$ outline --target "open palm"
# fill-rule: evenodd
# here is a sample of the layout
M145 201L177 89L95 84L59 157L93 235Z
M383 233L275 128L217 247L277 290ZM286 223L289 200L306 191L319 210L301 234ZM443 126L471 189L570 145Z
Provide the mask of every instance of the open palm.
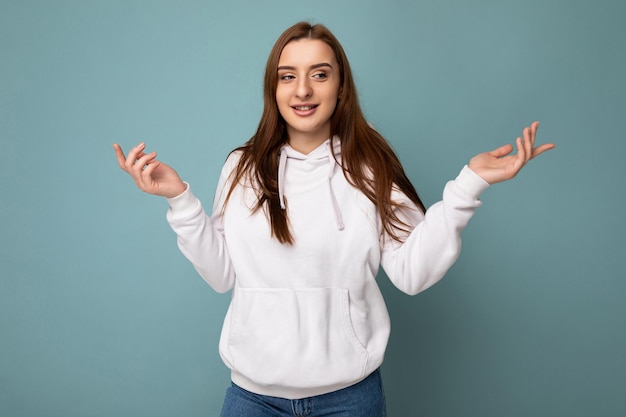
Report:
M116 144L113 145L120 168L129 174L133 179L138 188L147 193L170 198L178 195L185 191L186 187L175 170L168 165L156 159L157 154L154 152L147 154L143 152L145 148L145 144L141 143L130 150L126 158L120 145Z
M535 142L536 134L539 124L538 122L533 122L530 126L523 129L523 136L516 138L517 154L510 155L514 148L511 144L507 144L492 151L479 154L474 157L470 160L469 167L486 181L491 184L513 179L525 165L532 159L546 151L554 148L555 144L549 143L535 147Z

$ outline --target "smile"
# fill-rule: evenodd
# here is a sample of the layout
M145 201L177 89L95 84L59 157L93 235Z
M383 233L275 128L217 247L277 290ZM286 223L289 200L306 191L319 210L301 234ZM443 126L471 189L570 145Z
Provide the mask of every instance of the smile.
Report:
M293 109L300 111L307 111L317 107L317 105L307 105L305 106L292 106Z

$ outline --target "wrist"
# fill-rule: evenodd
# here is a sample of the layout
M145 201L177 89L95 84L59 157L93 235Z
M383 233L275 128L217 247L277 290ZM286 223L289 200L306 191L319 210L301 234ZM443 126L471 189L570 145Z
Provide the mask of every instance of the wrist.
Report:
M460 189L464 190L467 194L472 196L477 199L491 184L483 177L473 170L471 166L466 165L461 171L455 180Z
M164 197L169 199L178 197L179 196L183 194L188 188L188 184L184 182L181 181L178 185L174 186L173 188L163 195Z

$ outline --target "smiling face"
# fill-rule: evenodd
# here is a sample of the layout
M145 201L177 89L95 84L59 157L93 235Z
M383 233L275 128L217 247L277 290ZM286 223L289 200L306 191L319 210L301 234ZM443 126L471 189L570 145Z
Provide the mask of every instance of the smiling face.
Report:
M277 70L278 80L276 91L276 102L280 113L285 121L290 145L295 149L305 154L310 152L330 137L331 129L331 117L337 104L340 82L340 74L334 53L330 46L323 41L314 39L302 39L289 42L283 49L280 56Z

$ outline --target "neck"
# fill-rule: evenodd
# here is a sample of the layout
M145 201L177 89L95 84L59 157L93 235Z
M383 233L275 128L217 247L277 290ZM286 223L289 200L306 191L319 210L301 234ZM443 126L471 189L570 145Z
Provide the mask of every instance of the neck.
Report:
M330 137L329 131L328 133L320 134L319 133L310 135L299 133L295 135L289 134L288 144L295 150L305 155L309 153L317 148L325 141Z

